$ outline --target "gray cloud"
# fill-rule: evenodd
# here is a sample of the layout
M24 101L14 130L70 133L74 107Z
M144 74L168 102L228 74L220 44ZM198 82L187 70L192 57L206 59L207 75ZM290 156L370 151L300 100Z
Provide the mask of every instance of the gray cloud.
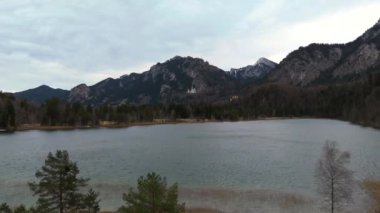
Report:
M233 20L220 21L215 19L217 14L221 17L229 14L224 13L228 8L214 0L205 5L197 1L141 1L93 1L66 1L57 0L53 1L30 1L36 3L23 4L8 8L1 14L0 23L4 30L0 34L3 39L2 52L24 52L39 60L58 60L66 66L90 71L108 68L119 68L141 62L143 60L156 60L157 55L168 55L194 46L199 40L216 37L224 31L228 31Z

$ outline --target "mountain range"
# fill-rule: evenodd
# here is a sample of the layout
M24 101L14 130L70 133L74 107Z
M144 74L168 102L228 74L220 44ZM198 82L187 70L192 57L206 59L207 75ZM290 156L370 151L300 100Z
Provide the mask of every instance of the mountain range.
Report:
M330 83L336 83L367 79L368 74L374 71L378 71L380 67L380 19L376 24L362 35L353 41L345 44L311 44L305 47L300 47L299 49L292 52L286 57L272 73L270 77L270 81L279 82L300 86L306 86Z
M233 69L227 72L199 58L185 57L177 56L162 63L158 63L152 66L148 71L141 73L133 73L129 75L124 75L117 79L109 78L99 82L95 85L89 86L85 84L81 84L69 90L54 89L44 85L37 88L15 93L16 98L22 99L26 99L41 103L46 100L54 97L71 102L76 102L95 105L106 104L110 104L115 105L125 103L143 104L158 103L176 103L186 101L218 101L221 97L225 97L236 92L243 82L255 82L266 77L278 64L264 58L259 59L255 64L238 69Z
M115 79L109 78L91 86L80 84L69 91L42 86L32 89L15 93L15 97L19 99L26 99L38 102L42 102L53 97L56 97L69 102L77 102L94 105L108 104L117 105L124 103L140 104L197 102L214 102L226 100L232 96L240 95L248 87L254 87L264 84L277 83L299 87L311 87L316 86L347 83L366 80L371 73L380 71L380 19L376 24L355 40L345 44L311 44L305 47L301 47L288 55L278 64L261 57L255 64L229 71L225 71L200 58L184 57L177 56L164 62L153 65L149 70L142 73L134 73Z

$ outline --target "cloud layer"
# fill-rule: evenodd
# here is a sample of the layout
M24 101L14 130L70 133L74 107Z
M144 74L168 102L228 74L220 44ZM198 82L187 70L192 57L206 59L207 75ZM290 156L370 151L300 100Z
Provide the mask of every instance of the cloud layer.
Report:
M186 1L168 0L112 0L108 1L100 0L1 0L0 5L0 89L7 91L18 91L44 84L68 89L80 83L92 84L107 77L115 77L132 72L142 72L158 61L163 61L176 55L189 55L201 57L224 69L252 64L258 57L266 57L279 62L289 51L312 42L322 42L327 43L346 42L355 38L379 19L380 4L375 1L328 1L324 0L306 1L296 0L291 2L282 0L263 1L241 0L237 1L219 0L190 0Z

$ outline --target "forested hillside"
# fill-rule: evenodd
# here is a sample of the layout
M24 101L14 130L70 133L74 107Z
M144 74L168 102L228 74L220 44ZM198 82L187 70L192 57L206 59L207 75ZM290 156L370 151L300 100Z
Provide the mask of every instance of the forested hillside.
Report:
M40 105L23 100L15 100L11 97L3 94L1 104L2 113L1 128L8 128L25 124L40 124L46 126L74 126L78 127L89 126L96 127L106 121L114 125L126 125L138 122L151 122L157 119L168 121L175 121L179 119L210 120L228 121L247 120L270 117L311 117L341 119L368 126L380 127L380 72L370 75L367 81L348 84L341 84L316 87L304 88L283 84L272 83L252 88L247 88L242 96L232 96L228 99L216 103L202 102L192 102L177 104L161 104L139 105L124 104L115 106L106 104L97 107L78 103L69 103L56 98L50 99Z

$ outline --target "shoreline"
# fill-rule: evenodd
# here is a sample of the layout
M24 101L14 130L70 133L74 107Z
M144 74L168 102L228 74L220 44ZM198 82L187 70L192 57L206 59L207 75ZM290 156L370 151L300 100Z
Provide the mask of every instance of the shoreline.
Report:
M93 126L68 126L64 125L54 126L43 126L39 124L23 124L11 131L0 131L0 134L7 133L27 131L35 130L44 131L62 131L94 129L106 128L110 129L125 128L141 126L165 125L170 124L186 124L209 123L237 122L260 121L280 120L303 119L330 119L347 122L354 125L358 125L364 128L369 128L380 129L378 126L370 125L366 125L362 123L353 123L353 122L341 119L326 118L316 117L311 117L259 117L255 119L239 120L227 120L205 119L178 119L174 120L168 119L155 119L152 121L139 122L123 123L119 123L108 121L102 121L101 125Z
M34 130L45 131L58 131L62 130L63 131L76 130L95 129L106 128L113 129L122 128L126 128L138 126L151 126L156 125L179 124L186 124L209 123L235 122L253 121L276 120L299 119L323 119L325 118L303 117L260 117L255 119L239 120L226 120L204 119L178 119L174 120L164 119L155 119L152 121L141 122L123 123L116 123L110 122L102 124L95 126L68 126L64 125L52 126L43 126L39 124L24 124L17 127L13 132L28 131ZM11 133L10 131L6 133Z
M215 122L219 122L215 120L210 120L204 119L206 120L194 119L177 119L179 120L161 121L153 121L139 122L125 123L121 123L103 124L95 126L67 126L63 125L53 126L44 126L37 124L32 124L22 125L16 128L15 131L28 131L33 130L48 131L69 130L93 129L107 128L111 129L115 128L127 128L137 126L147 126L160 125L171 124L192 123L196 123Z

